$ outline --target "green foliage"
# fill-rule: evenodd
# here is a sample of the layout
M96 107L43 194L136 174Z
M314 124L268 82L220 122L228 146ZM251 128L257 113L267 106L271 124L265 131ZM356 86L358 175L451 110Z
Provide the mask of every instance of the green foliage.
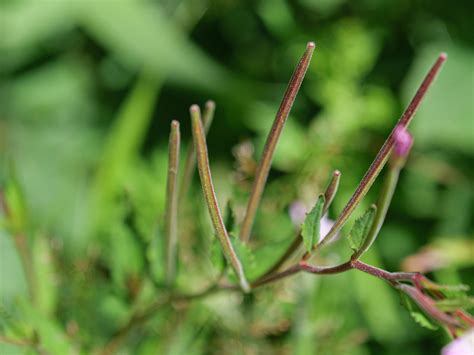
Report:
M410 315L416 323L425 328L432 330L438 329L437 325L433 323L413 301L412 299L402 292L400 292L401 302L403 306L407 309Z
M0 195L8 207L8 215L0 204L0 336L21 340L38 340L41 352L56 354L97 354L130 319L168 296L164 281L163 225L169 120L180 120L184 144L190 144L187 105L210 97L219 102L215 123L207 139L218 202L233 200L224 214L226 228L237 236L258 159L293 66L307 40L316 41L315 55L279 142L250 244L231 238L250 282L257 280L284 254L300 229L288 216L288 206L295 202L312 203L325 186L328 174L336 168L344 173L337 196L327 215L333 219L342 208L435 54L446 50L450 59L410 127L416 142L378 241L363 260L390 270L423 268L441 282L473 284L472 233L472 112L470 72L474 46L468 2L437 4L331 1L261 1L250 4L233 1L115 1L113 6L103 1L0 1L0 73ZM246 295L226 290L192 301L177 300L157 308L148 319L125 335L117 354L189 353L196 354L236 353L362 354L377 353L422 355L447 343L441 332L423 332L402 312L391 286L359 271L325 278L302 273ZM200 293L215 282L226 265L219 243L212 232L196 174L180 211L176 292ZM440 310L472 309L473 303L465 288L424 286ZM320 240L320 197L304 225L305 249L310 249ZM22 257L18 254L16 233L23 232L36 280L34 300L30 295ZM313 257L314 264L331 265L347 259L349 252L343 240L331 244L329 253ZM367 233L369 210L356 221L350 235L351 248L357 251ZM1 354L36 354L35 347L0 343ZM431 320L409 299L408 310L416 321L433 328ZM229 152L244 139L247 150L235 161ZM376 184L361 206L375 202ZM298 249L281 269L298 260L303 251ZM236 279L224 274L222 285L236 284Z
M372 205L365 211L363 215L356 219L352 228L348 236L349 241L351 249L355 252L359 250L364 243L365 240L372 225L373 221L376 211L376 206Z
M474 299L473 297L463 296L464 297L456 298L444 299L436 302L436 307L443 311L450 312L457 311L455 310L461 309L470 310L468 309L474 308Z
M19 182L11 168L10 167L11 172L5 187L5 205L7 208L2 215L2 221L0 225L3 225L13 235L17 233L24 233L27 228L27 207Z
M324 194L319 195L315 204L310 212L308 213L302 226L302 234L304 245L307 251L310 252L313 248L319 241L320 237L321 223L322 214L324 206L325 201Z

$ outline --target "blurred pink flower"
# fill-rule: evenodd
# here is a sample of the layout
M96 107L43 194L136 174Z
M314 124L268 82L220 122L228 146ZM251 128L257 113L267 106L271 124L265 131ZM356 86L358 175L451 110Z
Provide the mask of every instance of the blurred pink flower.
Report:
M295 226L299 226L305 221L306 215L310 210L303 202L299 201L295 201L290 205L289 210L289 214L292 221ZM320 231L321 241L325 237L332 227L334 223L334 221L328 218L326 213L321 220L321 226Z
M442 355L470 355L474 354L474 328L465 333L460 337L454 340L442 349Z

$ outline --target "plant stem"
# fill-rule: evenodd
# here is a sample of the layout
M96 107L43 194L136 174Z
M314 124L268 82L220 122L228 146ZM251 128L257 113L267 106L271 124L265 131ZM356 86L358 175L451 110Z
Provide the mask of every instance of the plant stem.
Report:
M398 284L397 287L408 295L412 299L429 315L441 323L449 326L458 327L460 326L459 322L454 318L447 314L439 310L436 306L435 302L424 294L418 289L412 286L404 284Z
M309 42L304 53L297 66L291 78L281 103L265 145L261 159L257 167L256 173L243 222L241 228L240 235L240 239L245 242L249 240L256 214L268 176L274 152L285 123L288 117L310 62L315 46L314 42Z
M244 292L250 292L250 287L246 279L242 265L234 249L223 221L221 212L216 197L211 174L208 156L206 140L200 114L200 110L197 105L193 105L190 110L191 112L193 136L197 157L198 167L202 188L214 229L221 245L224 255L234 270L239 280L241 287Z
M326 214L333 201L336 194L338 190L341 174L340 170L335 170L327 187L324 194L325 200L325 202L323 210L323 215Z
M372 185L386 162L394 145L394 140L393 135L397 126L406 127L408 126L421 102L447 57L445 53L441 53L423 81L412 100L376 156L373 162L350 199L339 216L331 229L328 233L314 249L317 249L332 241L340 229L344 225L360 202ZM310 256L308 254L306 258Z
M196 160L196 156L194 146L193 144L190 144L187 151L186 159L183 174L179 191L179 202L180 206L184 206L184 200L187 194L189 188L191 184L192 178L195 170ZM211 125L214 117L215 107L215 102L210 100L205 103L205 109L202 117L205 134L207 135Z
M393 281L414 281L414 278L420 273L404 272L389 272L379 268L366 264L359 260L352 260L351 263L353 268L357 269L364 272L385 280L393 284Z
M353 268L351 261L348 261L344 263L335 266L323 267L313 266L308 264L304 261L300 261L299 265L300 265L301 269L307 272L315 274L323 274L321 275L330 274L335 274L344 272L349 270Z
M377 206L375 217L368 233L362 245L352 257L353 260L358 259L369 249L377 237L381 229L384 222L396 188L402 166L399 164L389 164L389 168L385 179Z
M291 266L285 270L281 272L272 274L266 277L261 278L257 280L251 284L252 289L254 289L275 281L277 281L284 278L294 274L302 270L300 264L296 264Z
M166 282L170 288L174 282L176 271L177 237L177 225L178 203L177 179L179 167L180 137L179 121L173 120L171 124L171 130L169 140L169 146L167 186L166 197L165 222L166 252Z

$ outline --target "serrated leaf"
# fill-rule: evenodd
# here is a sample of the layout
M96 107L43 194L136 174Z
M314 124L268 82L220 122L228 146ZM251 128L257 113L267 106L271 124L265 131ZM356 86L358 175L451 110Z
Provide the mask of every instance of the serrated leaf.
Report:
M351 247L355 252L359 250L363 244L369 232L375 215L376 209L375 205L371 205L364 213L364 214L357 219L356 220L349 234L348 239Z
M302 235L305 248L310 253L315 244L319 242L320 236L321 219L325 201L324 195L320 194L312 210L308 213L302 226Z
M410 312L411 317L413 318L416 323L423 327L431 330L435 330L439 328L431 322L429 320L423 313L419 312Z
M449 299L459 298L463 298L467 297L467 296L466 292L470 289L468 285L461 284L457 285L439 285L434 283L428 284L424 283L426 284L423 284L424 288L429 291L436 291L441 292L444 296L445 297Z
M417 305L404 293L400 291L401 302L404 307L408 310L410 315L416 323L425 328L432 330L435 330L439 328L427 317L425 315L421 310L418 305Z
M256 258L253 252L248 245L242 242L233 232L231 235L231 241L234 247L236 253L244 268L247 278L251 280L258 276L258 272Z

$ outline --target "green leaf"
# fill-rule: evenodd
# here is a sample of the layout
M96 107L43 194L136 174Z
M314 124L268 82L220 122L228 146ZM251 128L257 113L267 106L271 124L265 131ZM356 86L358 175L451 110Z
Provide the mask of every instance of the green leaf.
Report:
M38 235L34 242L33 249L33 260L36 276L36 278L41 282L37 282L35 291L37 300L37 308L43 315L53 317L56 307L58 296L57 278L52 251L49 243L45 236Z
M437 308L445 312L450 312L454 311L458 309L462 309L466 310L469 309L474 308L474 297L470 297L466 296L465 297L445 299L436 302L436 304Z
M430 321L423 313L419 312L410 312L411 317L413 318L416 323L423 327L431 330L435 330L439 328L431 322Z
M35 308L30 304L25 302L23 306L27 321L31 324L38 334L38 335L41 340L41 345L47 353L56 354L70 354L75 352L74 346L70 342L68 337L63 330L59 322L55 319L51 319L40 313L40 311Z
M307 251L310 252L315 244L319 241L320 235L320 223L322 216L323 209L325 201L324 195L320 194L312 210L308 213L304 222L302 226L302 234L304 245Z
M159 81L150 79L147 75L142 74L127 98L122 105L115 122L106 140L100 166L99 166L92 190L92 205L91 209L94 219L93 227L102 226L108 222L110 206L111 201L120 189L129 166L138 153L145 137L145 133L151 119L153 111L161 84Z
M467 297L467 292L470 289L468 285L461 284L457 285L441 285L434 283L423 283L424 288L429 291L440 292L447 298L449 299L462 298Z
M169 16L159 5L134 1L117 0L112 7L106 2L78 2L78 21L82 28L89 34L101 45L111 52L116 53L122 62L133 69L145 67L151 75L158 76L166 74L167 78L177 81L192 83L216 90L226 91L231 83L235 83L235 77L187 38L186 32L179 27L176 20Z
M231 233L231 241L235 249L235 251L244 268L247 278L251 280L258 276L258 272L256 258L253 252L249 246L241 241L234 233Z
M109 238L109 245L107 251L107 259L112 270L112 276L113 280L119 288L123 288L130 277L140 275L144 268L144 262L145 254L138 239L126 225L117 225L111 228L113 229Z
M367 236L372 224L375 214L376 210L376 206L372 205L365 211L363 215L356 220L352 228L348 237L349 242L351 247L356 253L359 249L363 244Z
M20 232L24 232L27 226L27 208L23 193L19 182L16 176L13 166L10 166L10 175L5 188L5 201L7 208L7 212L5 219L7 229L12 234L16 234Z
M410 315L416 323L425 328L432 330L439 329L421 310L418 305L413 302L409 296L402 292L400 292L401 301L403 306L408 310Z

